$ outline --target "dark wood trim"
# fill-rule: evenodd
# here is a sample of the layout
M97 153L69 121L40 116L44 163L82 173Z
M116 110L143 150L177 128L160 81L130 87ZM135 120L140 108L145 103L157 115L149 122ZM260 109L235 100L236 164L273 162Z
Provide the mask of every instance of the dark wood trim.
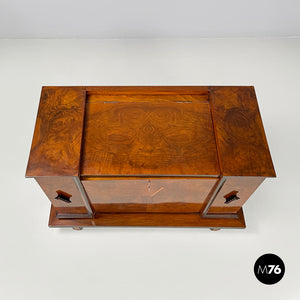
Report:
M222 188L226 181L226 178L222 177L216 184L209 195L209 197L207 201L205 206L202 207L204 207L203 211L199 212L203 215L201 216L205 216L207 213L210 207L214 201L218 194Z
M74 175L73 179L76 186L80 193L81 194L82 200L87 210L89 216L92 217L94 214L94 212L89 198L85 190L79 177L75 176Z
M61 219L72 219L76 218L77 219L82 219L91 218L93 217L89 214L80 214L72 213L70 214L56 213L56 218Z

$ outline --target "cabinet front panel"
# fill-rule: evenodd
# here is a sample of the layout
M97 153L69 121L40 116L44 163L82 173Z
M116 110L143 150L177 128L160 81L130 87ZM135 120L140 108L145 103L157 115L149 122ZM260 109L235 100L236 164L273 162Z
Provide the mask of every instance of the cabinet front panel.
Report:
M209 193L218 179L217 178L185 179L152 179L121 179L111 180L107 179L93 180L82 180L83 185L96 212L188 212L196 212L200 211Z

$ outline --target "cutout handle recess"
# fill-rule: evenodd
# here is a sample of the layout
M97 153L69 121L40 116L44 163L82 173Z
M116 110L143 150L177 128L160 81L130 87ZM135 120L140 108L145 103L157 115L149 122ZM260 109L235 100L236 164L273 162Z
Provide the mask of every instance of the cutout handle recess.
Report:
M227 204L228 204L232 202L240 199L237 195L238 191L233 191L223 197L226 199L224 203Z
M59 190L57 192L56 190L57 196L56 195L55 199L58 200L68 203L72 203L71 202L70 198L73 196L63 191Z

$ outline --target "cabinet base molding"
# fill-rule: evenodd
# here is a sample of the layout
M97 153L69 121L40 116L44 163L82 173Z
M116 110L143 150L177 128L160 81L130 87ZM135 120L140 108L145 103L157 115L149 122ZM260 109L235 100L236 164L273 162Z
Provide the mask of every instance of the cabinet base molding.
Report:
M77 218L63 219L57 217L57 210L52 205L51 208L49 222L49 227L69 227L78 228L94 226L143 226L156 227L204 227L213 229L228 228L246 228L242 207L236 214L232 214L230 218L222 216L223 217L212 217L206 218L197 213L96 213L93 218Z

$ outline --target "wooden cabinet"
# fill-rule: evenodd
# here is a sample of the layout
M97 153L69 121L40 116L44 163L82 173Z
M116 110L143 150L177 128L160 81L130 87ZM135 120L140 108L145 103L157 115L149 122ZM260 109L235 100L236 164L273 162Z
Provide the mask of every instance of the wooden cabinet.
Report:
M253 87L194 87L43 87L26 175L26 177L34 177L52 203L49 223L51 227L69 226L73 227L92 226L188 226L217 228L222 227L245 227L242 206L266 177L275 177L275 174Z

